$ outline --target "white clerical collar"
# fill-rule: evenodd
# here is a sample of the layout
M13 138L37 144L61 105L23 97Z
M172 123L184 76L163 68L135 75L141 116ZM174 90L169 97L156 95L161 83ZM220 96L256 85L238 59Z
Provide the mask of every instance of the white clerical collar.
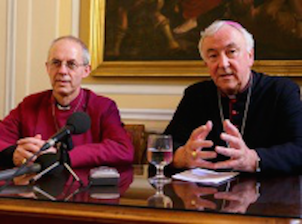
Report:
M58 103L56 103L57 108L60 110L65 111L70 110L71 106L70 105L64 106L63 106Z

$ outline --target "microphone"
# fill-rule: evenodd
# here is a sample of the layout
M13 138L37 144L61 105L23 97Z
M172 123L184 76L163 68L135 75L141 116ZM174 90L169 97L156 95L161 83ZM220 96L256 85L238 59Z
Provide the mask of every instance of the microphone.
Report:
M75 112L68 118L65 126L55 134L41 147L40 151L44 151L53 146L58 142L60 141L71 134L80 134L84 133L89 129L91 125L91 121L89 116L86 113L82 112Z
M0 181L4 180L8 180L12 178L13 177L20 176L26 174L36 173L40 171L41 169L41 165L36 163L33 164L28 166L22 167L23 168L18 170L18 168L9 169L2 171L0 171Z

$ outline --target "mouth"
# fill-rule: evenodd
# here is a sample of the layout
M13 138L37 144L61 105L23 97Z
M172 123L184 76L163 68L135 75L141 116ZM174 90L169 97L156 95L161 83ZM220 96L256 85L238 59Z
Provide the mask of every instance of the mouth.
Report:
M234 74L231 68L226 68L222 70L218 73L218 77L225 78L229 78L234 76Z
M65 85L70 83L70 81L64 80L55 80L55 83L59 85Z
M68 80L62 80L58 79L54 81L56 82L60 82L65 83L70 81Z
M230 78L234 76L233 73L226 73L222 74L218 74L220 75L217 77L222 78Z

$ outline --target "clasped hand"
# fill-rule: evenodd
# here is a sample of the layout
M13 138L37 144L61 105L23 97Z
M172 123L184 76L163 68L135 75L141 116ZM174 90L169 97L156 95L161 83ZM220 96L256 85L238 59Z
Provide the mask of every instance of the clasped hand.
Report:
M16 166L20 166L33 156L33 155L39 151L41 147L45 144L45 142L40 134L35 135L37 136L32 137L28 137L21 139L17 141L17 147L14 152L13 157L13 162ZM52 147L47 150L42 152L35 156L30 160L35 161L39 155L46 153L55 153L57 152L56 148Z
M210 169L231 169L239 171L251 172L255 172L258 158L256 151L248 148L243 139L239 131L229 120L225 120L223 124L225 132L220 134L221 139L227 142L228 147L220 146L215 146L215 151L205 151L201 149L212 147L214 143L210 140L205 140L211 130L213 125L211 121L210 121L194 130L185 145L181 147L175 152L174 161L174 165L177 167L184 167L191 168L200 167ZM214 163L207 161L207 159L212 159L217 157L217 153L231 158L225 161Z

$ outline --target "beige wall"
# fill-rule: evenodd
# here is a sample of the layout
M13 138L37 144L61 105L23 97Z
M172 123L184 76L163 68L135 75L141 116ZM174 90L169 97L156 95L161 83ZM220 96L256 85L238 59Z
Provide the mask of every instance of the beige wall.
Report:
M0 118L7 114L9 110L16 106L20 102L24 96L50 87L44 65L49 45L52 40L61 35L65 35L69 34L78 35L79 23L79 0L0 0L0 27L2 35L0 35L0 96L2 100L0 102ZM197 81L197 78L184 78L180 79L170 78L102 78L89 77L84 82L84 86L92 89L98 93L108 96L116 101L120 109L122 118L125 123L144 123L149 131L153 131L160 132L164 129L172 115L182 95L183 89L191 83Z
M7 12L6 14L7 8L7 2L5 1L0 1L0 30L2 31L0 37L0 100L0 112L2 116L5 106L5 84L6 80L4 75L6 72L6 59L5 61L6 55L6 47L7 39L6 41L7 35L7 30L6 26L7 22Z
M2 100L0 104L1 119L27 95L50 87L44 65L48 48L51 41L58 36L70 34L78 35L79 13L79 0L0 0L0 12L1 16L0 25L3 35L0 36L0 61L1 65L0 82L0 96ZM85 81L85 87L95 90L97 93L105 95L115 100L120 109L122 118L125 123L144 123L150 131L162 131L171 117L175 108L188 81L155 80L151 79L147 80L143 78L135 79L119 79L115 78L107 79L100 79L89 78Z
M46 58L48 48L51 41L58 36L72 33L71 32L71 14L70 10L71 0L24 0L20 1L16 1L16 38L15 77L16 94L14 100L14 104L21 101L24 96L50 87L44 65Z
M21 101L23 97L31 93L46 89L50 87L44 66L48 47L51 41L56 37L63 34L71 34L71 6L72 0L24 0L20 1L14 0L1 0L0 5L1 20L0 27L4 35L0 37L1 49L0 47L1 63L1 72L0 76L2 88L1 89L1 105L0 109L1 117L7 114L10 109L14 107Z

